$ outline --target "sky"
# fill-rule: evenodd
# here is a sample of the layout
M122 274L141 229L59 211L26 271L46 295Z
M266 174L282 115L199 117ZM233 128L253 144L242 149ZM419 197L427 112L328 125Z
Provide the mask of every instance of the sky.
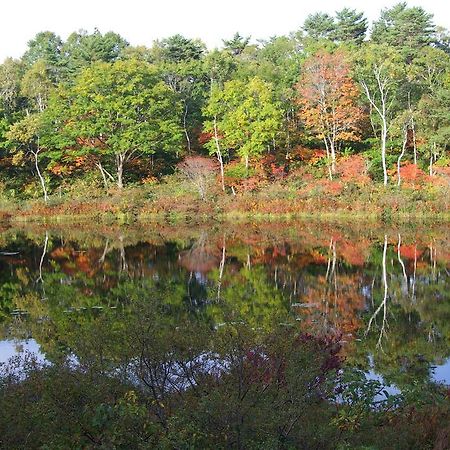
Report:
M0 61L9 56L19 58L26 49L27 42L41 31L53 31L64 39L72 32L81 29L91 32L97 27L101 32L114 31L120 34L133 45L143 45L150 46L154 40L180 33L190 38L201 38L210 49L222 45L222 39L229 39L236 31L245 36L252 36L253 40L268 38L275 35L287 34L300 28L308 14L320 11L332 14L344 7L353 8L364 12L370 22L378 18L381 9L391 7L399 0L319 0L308 1L296 0L226 0L218 3L213 0L30 0L6 0L2 6L2 11L0 27ZM450 0L410 0L408 6L422 6L426 11L434 14L436 24L450 29Z

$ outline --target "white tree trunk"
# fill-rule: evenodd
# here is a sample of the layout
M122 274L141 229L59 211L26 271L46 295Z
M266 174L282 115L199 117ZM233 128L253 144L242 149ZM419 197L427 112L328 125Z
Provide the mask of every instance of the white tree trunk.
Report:
M108 190L108 184L107 173L103 167L100 161L96 165L99 169L101 173L104 184L105 190ZM111 177L109 173L108 175Z
M120 189L124 188L123 187L123 168L125 157L123 154L118 154L117 156L116 154L117 182L117 187Z
M332 180L332 170L330 162L330 152L328 142L326 137L324 137L324 141L326 150L327 160L327 164L329 179Z
M187 120L188 110L188 106L186 101L184 101L184 107L183 124L183 128L187 143L187 147L189 152L191 151L191 142L188 131L187 130Z
M398 178L397 185L400 186L401 184L401 160L403 157L406 149L407 141L407 129L405 126L404 135L402 149L402 151L399 156L398 158L397 165L397 172Z
M414 118L412 116L411 121L411 126L413 142L413 152L414 164L417 165L417 148L416 135Z
M375 94L372 94L365 80L360 81L364 91L364 92L372 108L376 111L380 118L382 124L381 137L381 151L383 174L383 182L385 186L388 184L388 179L386 163L386 149L388 130L388 107L389 85L389 80L388 75L382 75L382 64L378 66L374 66L373 71L374 76L377 83L377 88L380 98L378 105L376 102L376 98Z
M382 164L383 172L383 183L385 187L388 183L388 178L386 160L386 154L387 132L387 125L385 117L383 117L382 120L382 126L381 147Z
M225 193L224 173L224 169L223 158L221 150L218 136L217 125L217 120L215 116L214 118L214 136L216 148L216 153L220 166L221 179L222 189Z
M46 187L45 180L42 175L39 167L38 158L40 152L39 139L38 137L38 144L37 149L36 151L32 151L33 157L34 155L35 165L36 171L42 187L44 199L45 202L49 201L48 200L48 196Z
M335 147L335 143L333 139L330 139L330 143L331 161L331 169L332 173L335 173L336 169L336 156Z

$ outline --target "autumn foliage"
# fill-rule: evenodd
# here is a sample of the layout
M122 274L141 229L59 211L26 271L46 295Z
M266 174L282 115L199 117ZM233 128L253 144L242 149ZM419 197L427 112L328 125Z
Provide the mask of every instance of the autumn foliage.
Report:
M325 51L320 51L306 62L303 74L297 86L300 109L300 117L306 127L312 131L316 138L324 141L327 151L331 157L333 172L334 167L336 147L339 142L346 141L360 141L360 125L364 118L363 109L358 105L359 91L355 83L350 76L350 66L346 61L346 54L342 51L338 51L332 54Z

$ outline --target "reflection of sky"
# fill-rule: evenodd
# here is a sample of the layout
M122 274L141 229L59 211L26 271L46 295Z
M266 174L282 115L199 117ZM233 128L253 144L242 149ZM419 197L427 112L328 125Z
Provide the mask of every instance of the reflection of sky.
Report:
M6 340L0 341L0 363L4 363L8 361L11 357L28 352L37 355L39 360L43 360L43 356L40 351L40 347L38 343L33 339L27 340L19 340L21 341L13 340Z
M446 383L444 384L450 385L450 358L443 364L435 367L434 372L432 377L434 381L441 382Z
M442 365L434 366L431 377L431 381L442 383L450 386L450 357ZM369 355L369 359L370 369L366 373L367 379L372 380L376 380L384 385L385 383L382 376L375 371L374 364L373 355ZM387 392L392 395L397 394L400 392L395 385L387 385L386 388Z
M382 376L371 369L366 373L366 377L368 380L372 380L377 381L382 385L384 386L384 390L390 395L397 395L401 392L400 391L396 386L392 384L390 385L386 384ZM381 401L386 399L385 395L381 393L374 397L374 401Z

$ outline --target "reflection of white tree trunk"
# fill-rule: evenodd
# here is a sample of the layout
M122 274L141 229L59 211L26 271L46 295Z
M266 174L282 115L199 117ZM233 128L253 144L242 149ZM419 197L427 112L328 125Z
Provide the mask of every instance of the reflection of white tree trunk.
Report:
M415 289L416 279L417 261L417 245L415 245L414 252L414 267L413 271L412 290L412 301L415 302Z
M432 271L432 276L433 280L436 280L436 265L437 251L436 247L433 246L433 242L430 242L430 264Z
M366 335L368 334L371 328L373 322L376 318L382 309L383 313L382 323L378 340L377 347L382 347L382 339L386 332L387 322L387 304L388 294L387 271L386 265L387 243L387 235L385 235L384 242L383 252L382 269L382 279L384 290L383 300L379 306L375 311L371 317L366 331Z
M333 238L331 238L330 241L328 255L327 266L326 277L326 281L328 281L329 272L331 267L331 251L333 243Z
M332 291L334 291L334 300L335 312L337 315L337 310L336 306L337 302L337 286L336 263L337 259L336 248L336 243L331 236L330 241L328 255L327 268L325 280L326 282L324 296L325 307L324 322L324 328L327 329L327 327L329 312L330 296Z
M128 273L128 265L126 259L126 255L123 241L123 237L122 234L119 238L120 246L120 266L119 271L122 272Z
M42 274L43 263L47 252L48 242L48 233L46 230L45 237L45 238L43 250L40 260L39 267L39 276L36 282L40 282L43 283L43 272Z
M403 285L403 289L402 289L405 294L407 294L408 290L408 280L406 272L405 266L401 257L401 251L400 253L401 247L401 236L399 232L398 237L398 242L397 253L399 262L402 268L403 275L404 281Z
M107 253L108 255L109 249L109 239L106 239L105 246L102 255L99 260L99 264L102 265L104 264Z
M226 257L226 238L224 233L223 237L222 248L222 255L219 267L219 273L217 291L217 300L220 300L221 291L221 287L224 270Z

